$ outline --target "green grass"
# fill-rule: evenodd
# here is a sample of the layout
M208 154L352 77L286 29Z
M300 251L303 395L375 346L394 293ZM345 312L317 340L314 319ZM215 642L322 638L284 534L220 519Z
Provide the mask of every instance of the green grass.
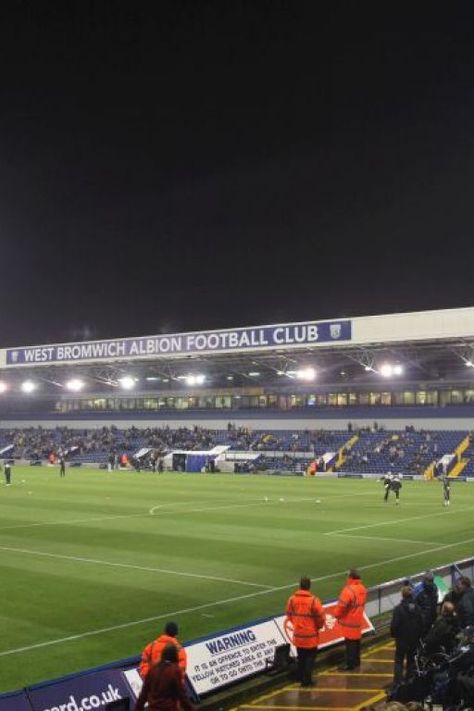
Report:
M302 573L314 578L313 591L324 599L336 596L349 566L359 566L367 586L436 565L474 554L474 487L462 483L452 486L452 506L444 510L439 483L404 482L401 507L382 503L383 485L372 480L313 479L254 476L109 473L105 471L73 469L61 480L56 469L14 467L12 487L0 486L1 641L0 646L0 692L139 653L160 630L167 619L178 620L183 641L282 610L287 598ZM358 528L343 535L324 535L346 528Z

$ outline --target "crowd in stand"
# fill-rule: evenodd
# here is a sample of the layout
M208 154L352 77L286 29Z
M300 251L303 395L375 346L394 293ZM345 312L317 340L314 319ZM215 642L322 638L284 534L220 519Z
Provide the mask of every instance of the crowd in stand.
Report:
M391 468L409 475L421 475L431 461L436 460L441 453L439 438L439 433L421 430L417 432L410 425L403 432L395 433L385 432L381 427L376 430L378 436L373 436L374 430L366 429L359 431L359 441L356 447L347 451L344 463L344 469L362 470L371 464L375 465L381 461L386 461Z
M47 430L41 427L7 430L0 430L0 447L13 446L10 457L35 461L48 459L53 455L66 454L71 462L95 462L106 465L111 454L118 457L126 454L129 461L141 447L152 449L158 458L173 450L207 451L218 445L226 445L233 451L244 451L262 454L257 463L266 464L263 468L290 471L305 470L312 458L320 458L326 453L343 453L338 469L346 472L363 473L380 473L395 471L402 475L423 475L429 465L436 465L444 454L453 454L457 445L469 435L469 446L474 446L474 435L466 432L418 431L408 425L404 431L390 432L377 425L353 431L352 425L347 431L306 430L254 430L228 423L226 430L213 430L199 426L174 428L166 427L151 427L140 429L134 426L122 431L114 426L91 429L71 429L65 426ZM468 461L474 457L474 450L467 449ZM453 456L453 465L458 461Z
M432 572L428 572L419 585L413 587L408 579L401 591L401 601L392 612L391 633L396 643L393 686L390 693L392 699L400 701L427 701L448 708L459 709L471 706L474 701L474 590L468 577L459 575L453 587L438 607L438 593Z

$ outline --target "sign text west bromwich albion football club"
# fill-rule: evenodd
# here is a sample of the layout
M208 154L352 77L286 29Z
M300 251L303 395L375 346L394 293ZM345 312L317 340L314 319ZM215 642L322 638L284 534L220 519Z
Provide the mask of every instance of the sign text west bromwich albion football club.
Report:
M314 322L199 332L87 342L49 345L6 350L6 365L61 363L118 359L151 358L156 356L237 352L259 349L273 349L302 346L308 346L323 343L352 340L352 325L350 320Z

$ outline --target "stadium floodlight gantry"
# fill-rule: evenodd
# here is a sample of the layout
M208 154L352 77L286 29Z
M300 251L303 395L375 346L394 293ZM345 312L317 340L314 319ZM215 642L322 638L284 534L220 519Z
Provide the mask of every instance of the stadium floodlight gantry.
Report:
M5 348L0 350L0 410L8 406L10 412L34 399L36 409L63 411L62 403L72 403L71 409L118 409L122 406L131 409L201 408L238 409L245 407L271 407L275 408L366 405L425 405L468 404L474 400L474 308L454 309L358 317L140 337Z

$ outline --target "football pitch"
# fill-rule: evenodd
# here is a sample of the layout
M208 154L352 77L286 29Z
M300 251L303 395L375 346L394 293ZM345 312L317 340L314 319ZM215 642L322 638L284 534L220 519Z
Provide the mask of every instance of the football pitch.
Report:
M313 577L313 591L323 599L336 597L349 567L357 565L367 586L417 572L435 565L474 555L474 487L463 483L453 483L451 508L442 506L442 486L437 482L404 482L398 508L393 498L384 505L382 484L373 480L313 479L274 476L126 473L87 469L68 469L66 477L60 480L57 468L13 467L12 486L0 485L1 640L0 645L0 692L140 653L146 643L158 634L167 620L177 620L183 641L281 611L301 575Z

